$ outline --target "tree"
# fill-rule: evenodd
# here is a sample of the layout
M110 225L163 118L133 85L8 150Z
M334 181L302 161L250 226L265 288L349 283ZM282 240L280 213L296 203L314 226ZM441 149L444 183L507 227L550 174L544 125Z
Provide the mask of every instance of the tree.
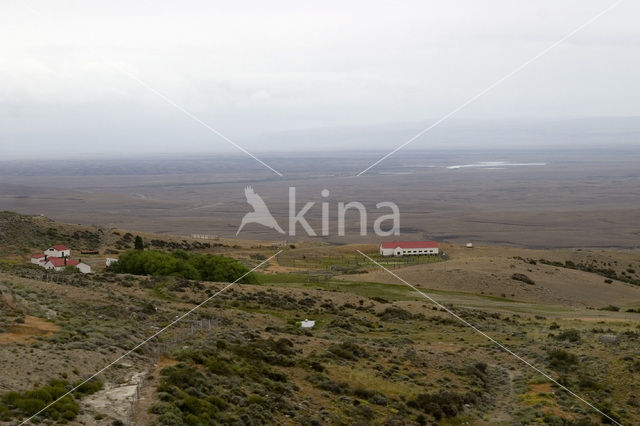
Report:
M169 253L153 250L130 250L121 254L117 262L112 264L111 269L116 273L127 273L139 275L176 276L193 280L199 280L225 282L231 282L243 276L239 282L248 283L255 283L255 277L248 273L248 269L241 263L234 259L215 255L191 254L181 251Z
M143 250L144 248L144 244L142 239L140 236L136 236L135 238L134 247L136 250Z

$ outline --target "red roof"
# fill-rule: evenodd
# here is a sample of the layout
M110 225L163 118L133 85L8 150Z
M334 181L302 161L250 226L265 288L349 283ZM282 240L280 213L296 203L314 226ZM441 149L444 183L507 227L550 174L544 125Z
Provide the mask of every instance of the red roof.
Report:
M70 249L63 245L53 245L52 248L59 251L65 251Z
M438 243L435 241L394 241L390 242L382 242L380 247L387 249L393 249L397 247L404 249L410 249L433 248L438 248Z
M77 260L71 259L67 259L66 264L65 266L65 259L63 258L59 258L52 257L48 258L48 260L54 267L75 266L81 263Z
M35 254L30 257L32 258L43 258L46 256L43 254Z

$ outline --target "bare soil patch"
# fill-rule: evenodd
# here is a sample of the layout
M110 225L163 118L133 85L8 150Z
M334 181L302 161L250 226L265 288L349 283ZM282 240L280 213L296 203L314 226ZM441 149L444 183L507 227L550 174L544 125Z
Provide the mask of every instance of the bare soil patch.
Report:
M50 336L61 329L59 326L49 321L33 316L27 315L24 319L25 323L12 325L6 332L0 334L0 344L24 343L35 336Z

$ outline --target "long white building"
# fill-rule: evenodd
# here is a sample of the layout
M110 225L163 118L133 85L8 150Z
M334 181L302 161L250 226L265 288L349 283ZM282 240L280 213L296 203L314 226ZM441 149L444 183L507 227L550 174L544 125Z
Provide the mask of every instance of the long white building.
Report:
M382 242L380 245L380 255L385 256L395 256L418 255L437 255L439 251L438 243L434 241L393 241L391 242Z

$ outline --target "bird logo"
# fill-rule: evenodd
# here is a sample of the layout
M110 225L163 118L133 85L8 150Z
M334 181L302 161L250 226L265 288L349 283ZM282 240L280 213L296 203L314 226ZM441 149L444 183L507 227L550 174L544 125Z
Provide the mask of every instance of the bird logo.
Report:
M255 192L251 186L245 188L245 194L247 203L253 207L254 211L248 213L244 216L236 233L236 237L247 223L257 223L269 228L274 229L280 233L284 234L285 232L279 225L274 218L262 198Z

